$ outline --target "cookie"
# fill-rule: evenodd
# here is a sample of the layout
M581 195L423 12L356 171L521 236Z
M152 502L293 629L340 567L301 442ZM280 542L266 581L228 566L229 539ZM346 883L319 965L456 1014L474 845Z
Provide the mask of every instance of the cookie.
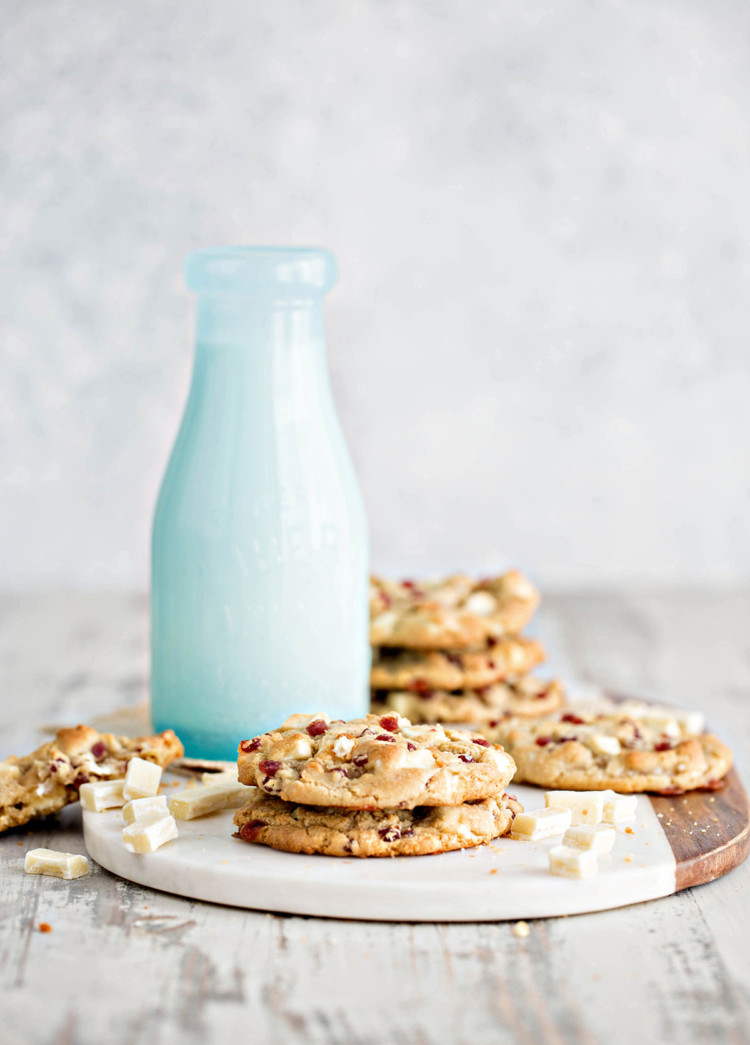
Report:
M450 648L456 649L479 644L486 640L520 632L530 619L539 604L539 594L532 584L518 571L510 571L502 575L477 581L459 574L436 580L391 582L376 578L371 578L370 599L370 639L372 645L430 650Z
M293 715L279 729L241 743L238 754L238 776L241 783L258 786L266 793L290 802L308 805L345 807L351 809L411 809L417 806L457 805L500 795L516 770L512 759L500 748L466 731L445 730L440 726L412 726L409 721L394 714L331 722L326 715Z
M377 690L405 690L413 692L426 692L430 690L457 690L480 689L513 676L524 675L545 659L545 650L539 642L517 636L498 640L492 639L480 646L458 651L436 651L394 650L383 648L374 651L370 680L371 688Z
M717 738L709 734L693 735L676 721L662 722L658 729L615 708L605 711L577 708L539 719L501 721L496 727L481 729L488 738L505 746L518 765L516 780L552 789L585 790L611 789L620 792L650 792L676 794L693 789L717 787L732 765L732 752Z
M135 756L165 766L183 754L182 744L170 729L157 735L129 739L101 733L80 724L76 727L60 729L53 740L44 744L31 754L20 758L14 756L0 763L0 831L26 823L33 819L55 813L68 804L78 800L80 786L86 782L124 778L129 760Z
M421 806L413 809L351 810L297 805L257 792L252 801L234 814L234 822L239 829L234 837L291 852L334 856L379 857L428 855L481 845L508 833L515 815L523 811L521 804L511 795L452 806Z
M536 717L551 714L565 703L564 690L559 680L545 681L526 676L479 689L451 692L444 690L428 690L423 692L397 691L373 691L371 713L382 715L394 710L414 723L456 723L497 725L500 719L507 716Z

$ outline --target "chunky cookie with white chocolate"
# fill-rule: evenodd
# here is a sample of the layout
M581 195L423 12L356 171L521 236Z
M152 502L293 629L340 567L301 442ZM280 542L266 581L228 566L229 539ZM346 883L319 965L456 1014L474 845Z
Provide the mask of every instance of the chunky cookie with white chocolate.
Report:
M183 754L182 744L171 730L155 735L132 739L99 733L90 727L80 726L61 729L53 740L44 744L31 754L20 758L13 756L0 763L0 832L59 811L66 805L78 800L80 787L87 782L124 779L129 761L137 757L164 767Z
M475 581L463 574L435 580L390 582L376 578L371 579L370 602L371 618L370 635L371 645L420 649L462 648L482 643L488 638L496 638L520 632L530 619L539 604L539 594L532 584L518 571L510 571L502 575Z
M477 689L450 692L446 690L428 690L417 692L401 690L373 692L371 711L375 714L386 714L391 710L408 718L414 723L456 723L497 725L501 718L510 716L537 717L551 714L565 703L563 687L558 680L546 681L527 676Z
M238 775L241 783L257 785L264 792L289 802L310 805L343 807L356 810L411 809L420 806L456 805L501 795L516 769L513 761L502 749L467 731L445 730L440 726L415 726L397 715L375 716L349 721L330 721L325 714L291 716L279 729L239 744Z
M479 689L516 676L523 676L546 658L543 646L535 640L515 636L498 640L490 639L481 646L455 651L421 651L380 649L374 650L370 681L372 690L422 692L438 690L453 691Z
M234 821L239 829L235 837L290 852L347 857L383 857L428 855L477 846L508 833L514 817L524 809L513 796L507 795L453 806L423 806L412 809L352 810L295 805L257 792L253 800L235 814Z
M612 790L618 792L653 792L663 794L677 794L694 789L718 787L732 765L732 752L714 735L689 733L684 717L658 721L658 725L622 712L615 706L607 712L576 707L542 719L501 721L496 728L482 730L492 742L501 743L513 757L518 767L516 780L550 788L576 790Z

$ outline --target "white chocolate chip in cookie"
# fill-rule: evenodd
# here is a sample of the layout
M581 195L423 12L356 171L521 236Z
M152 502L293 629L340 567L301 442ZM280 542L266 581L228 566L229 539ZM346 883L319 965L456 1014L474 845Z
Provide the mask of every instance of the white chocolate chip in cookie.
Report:
M310 739L300 734L291 738L284 753L286 758L295 759L306 759L311 756L313 748Z
M472 594L466 601L465 606L467 611L481 616L488 616L495 612L497 608L497 601L490 593L483 591L479 591Z
M598 734L594 733L589 735L584 738L586 743L595 753L615 756L619 754L621 750L621 746L617 737L604 734Z
M355 744L355 740L342 734L336 738L333 747L333 752L338 758L345 759L350 756Z

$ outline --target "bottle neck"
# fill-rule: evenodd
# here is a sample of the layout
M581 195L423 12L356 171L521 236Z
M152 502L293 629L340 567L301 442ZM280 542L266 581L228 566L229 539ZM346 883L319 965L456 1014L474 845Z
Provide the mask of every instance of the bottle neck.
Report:
M301 349L323 344L323 298L319 297L307 299L281 300L263 297L202 295L198 297L196 323L196 339L199 349L203 346L216 349L239 349L249 353Z

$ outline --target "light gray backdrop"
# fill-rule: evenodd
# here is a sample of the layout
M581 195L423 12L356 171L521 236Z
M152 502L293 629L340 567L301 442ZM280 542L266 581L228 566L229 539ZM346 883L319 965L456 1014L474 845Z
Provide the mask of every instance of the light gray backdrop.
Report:
M653 0L473 3L468 0L216 0L7 1L2 4L3 60L0 64L3 251L0 329L0 582L17 586L76 583L129 587L147 584L150 512L187 389L192 309L180 276L184 253L198 245L251 242L329 245L339 256L342 282L329 301L328 340L337 401L367 497L376 567L414 573L444 564L484 569L507 560L526 566L543 585L737 580L750 578L748 511L750 472L750 130L750 5L726 0Z

